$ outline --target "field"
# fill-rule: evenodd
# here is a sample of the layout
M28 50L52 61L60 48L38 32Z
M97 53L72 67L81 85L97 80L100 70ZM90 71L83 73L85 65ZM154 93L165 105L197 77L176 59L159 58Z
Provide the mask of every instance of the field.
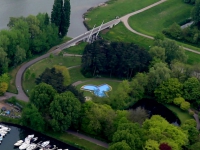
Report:
M98 7L93 10L88 12L85 16L86 20L86 23L90 29L91 28L96 24L96 26L99 26L102 22L104 19L104 22L107 22L116 18L116 16L121 17L129 13L133 12L149 5L154 3L158 1L159 0L142 0L144 1L138 0L109 0L106 6L102 6Z
M23 87L27 93L27 94L30 93L30 92L36 84L35 83L35 78L39 77L39 76L47 67L51 68L55 65L62 65L67 67L80 65L81 63L81 58L79 57L67 57L59 56L55 56L52 58L47 58L40 61L34 64L30 67L29 66L28 70L30 70L30 76L26 81L25 76L27 70L25 72L23 78Z
M178 23L190 17L190 13L193 6L185 3L184 4L183 0L167 0L167 1L163 3L148 10L147 10L129 18L129 23L131 27L139 32L149 35L154 36L158 33L161 33L163 29L168 27L174 23L174 22Z
M78 44L79 45L73 46L63 50L65 52L71 54L75 54L82 55L85 47L87 44L86 42L82 42Z

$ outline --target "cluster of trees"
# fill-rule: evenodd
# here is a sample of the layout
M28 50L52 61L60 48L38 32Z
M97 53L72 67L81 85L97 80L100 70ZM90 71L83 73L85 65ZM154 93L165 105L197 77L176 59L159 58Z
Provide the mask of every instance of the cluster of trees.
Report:
M51 85L58 93L62 93L66 91L71 91L82 103L86 100L85 99L83 95L83 92L78 91L74 86L70 84L70 76L67 68L64 66L55 65L54 67L50 69L51 68L46 68L42 74L37 78L36 78L35 82L37 85L41 83L45 83Z
M27 17L19 17L17 18L11 17L9 22L8 24L9 30L1 30L0 33L0 74L5 73L8 71L8 67L16 66L34 55L35 55L46 52L49 48L57 44L58 44L59 40L58 33L58 29L54 24L50 23L48 14L42 14L40 13L36 16L30 15Z
M148 52L140 48L136 45L132 43L131 44L118 42L112 42L110 43L106 41L98 41L93 43L86 46L83 53L82 60L82 72L85 76L89 76L89 77L98 75L102 75L113 76L121 78L129 78L134 77L132 76L138 72L140 72L147 71L148 69L149 62L151 61L151 57Z
M81 104L80 102L72 92L68 91L59 94L56 91L52 86L45 83L40 83L39 85L35 86L35 87L31 93L30 100L30 102L27 107L23 110L22 117L22 124L29 127L39 131L44 131L50 129L57 132L63 132L67 130L70 126L77 126L80 114L81 108Z
M200 15L199 17L200 9L200 0L184 0L184 2L192 4L195 4L191 12L191 17L193 22L192 26L181 29L181 27L176 23L172 24L169 28L163 30L163 33L168 36L174 39L189 43L191 43L199 46L200 44L200 29Z

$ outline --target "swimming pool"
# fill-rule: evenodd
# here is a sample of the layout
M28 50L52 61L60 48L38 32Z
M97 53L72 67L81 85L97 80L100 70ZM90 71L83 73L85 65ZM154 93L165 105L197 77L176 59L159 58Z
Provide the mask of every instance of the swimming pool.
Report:
M107 96L107 92L111 91L112 89L113 88L109 85L107 84L103 84L98 86L94 85L85 85L81 87L81 90L89 91L93 93L95 95L99 97L106 97Z

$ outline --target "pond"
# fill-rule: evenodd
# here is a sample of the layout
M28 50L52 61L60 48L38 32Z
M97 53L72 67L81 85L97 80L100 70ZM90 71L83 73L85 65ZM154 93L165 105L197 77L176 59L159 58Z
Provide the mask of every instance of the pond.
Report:
M141 107L145 109L146 109L150 116L151 117L153 115L159 115L166 119L168 122L178 126L180 125L180 121L179 118L177 118L175 114L170 110L163 105L159 103L154 100L148 99L143 99L141 100L140 100L135 104L131 107L134 109L138 108L136 107Z
M14 143L15 143L19 140L23 140L29 135L34 134L35 137L38 137L38 139L35 143L42 141L50 141L50 145L55 145L59 148L62 149L77 150L81 150L79 149L74 147L66 144L50 137L44 135L27 128L19 126L7 124L2 124L4 125L10 128L11 128L10 134L9 132L5 137L4 137L2 142L0 146L0 150L15 150L19 148L15 147L14 148Z
M98 86L94 85L85 85L81 87L81 90L89 91L93 93L95 96L102 97L106 97L107 96L107 92L111 91L112 89L113 88L109 85L107 84L103 84Z

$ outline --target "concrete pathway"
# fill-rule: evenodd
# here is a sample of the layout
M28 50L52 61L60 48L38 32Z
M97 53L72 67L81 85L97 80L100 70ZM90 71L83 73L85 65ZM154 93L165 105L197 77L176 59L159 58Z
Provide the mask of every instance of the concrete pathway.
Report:
M200 122L199 117L196 113L193 115L196 121L197 125L196 127L198 131L199 129L200 131Z
M136 31L137 30L132 29L129 24L128 21L129 17L133 16L144 11L149 9L162 3L166 1L167 0L162 0L160 1L155 3L144 8L134 12L126 15L120 18L120 19L124 24L127 29L132 32L138 35L145 37L145 38L154 39L154 37L144 34L141 33ZM183 49L197 54L200 54L200 52L186 47L181 46Z
M94 143L100 146L107 148L109 147L109 144L105 142L98 140L94 138L92 138L83 134L70 130L68 130L67 133L71 134L82 139L89 141L89 142Z

